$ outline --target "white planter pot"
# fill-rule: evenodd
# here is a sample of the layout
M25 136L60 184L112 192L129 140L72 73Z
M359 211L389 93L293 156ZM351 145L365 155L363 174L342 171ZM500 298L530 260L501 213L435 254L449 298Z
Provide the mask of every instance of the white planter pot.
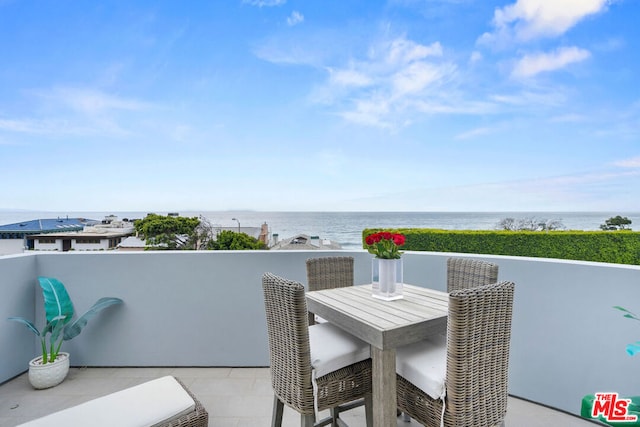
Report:
M37 389L43 389L55 386L62 382L65 378L69 370L69 354L65 352L60 352L53 363L42 364L42 356L32 359L29 363L29 368L28 377L32 386Z
M385 259L373 258L372 263L372 296L379 299L391 301L403 298L403 262L402 258L398 259Z

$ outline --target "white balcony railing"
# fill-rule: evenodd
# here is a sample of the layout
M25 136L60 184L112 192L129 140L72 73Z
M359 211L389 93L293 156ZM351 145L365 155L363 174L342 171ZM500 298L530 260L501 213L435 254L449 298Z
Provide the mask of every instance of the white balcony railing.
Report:
M36 319L38 325L44 324L37 276L54 276L66 285L78 312L83 312L100 296L117 296L124 300L124 305L111 308L92 320L80 336L62 346L71 353L73 366L267 366L269 362L260 275L267 271L306 283L305 260L310 257L336 255L336 252L272 251L219 251L196 252L178 252L38 253L0 257L0 315L5 318L13 314ZM510 394L579 415L582 396L599 391L615 391L626 397L640 394L636 373L640 367L640 358L629 357L625 352L625 344L640 340L640 323L624 318L611 306L620 305L640 312L640 267L543 259L472 255L464 254L498 263L500 267L499 279L516 282L510 366ZM25 371L27 362L38 353L37 343L32 334L13 322L1 322L0 334L0 383ZM409 252L404 255L404 277L406 283L445 290L446 258L456 254ZM340 251L355 258L355 283L365 283L370 280L371 256L364 251Z

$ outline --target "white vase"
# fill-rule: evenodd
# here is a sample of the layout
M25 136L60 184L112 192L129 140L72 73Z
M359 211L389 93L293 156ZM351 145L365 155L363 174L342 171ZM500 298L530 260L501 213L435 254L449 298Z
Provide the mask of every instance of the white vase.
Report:
M52 387L59 384L65 379L69 369L69 354L65 352L60 352L53 363L42 364L42 357L36 357L29 362L29 368L28 377L32 386L37 389L43 389Z
M372 296L383 300L390 301L403 298L403 262L402 258L398 259L386 259L374 258L372 261Z

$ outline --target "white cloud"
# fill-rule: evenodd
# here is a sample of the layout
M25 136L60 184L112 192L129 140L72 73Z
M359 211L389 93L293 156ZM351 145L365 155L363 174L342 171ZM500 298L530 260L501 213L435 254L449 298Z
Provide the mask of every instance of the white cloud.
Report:
M328 50L326 45L321 44L318 40L323 40L323 35L316 38L296 38L287 36L287 38L279 37L272 37L264 40L258 44L253 49L253 53L262 60L277 64L300 65L305 65L315 67L323 67L327 57L331 54Z
M271 39L264 42L253 51L258 57L274 63L304 65L326 70L326 79L313 87L308 96L309 102L323 105L345 120L362 125L393 129L402 128L415 121L418 116L445 114L492 114L497 112L498 102L469 99L474 96L462 88L467 83L461 80L464 70L460 71L457 64L448 58L440 42L420 43L403 36L381 38L367 46L360 56L352 54L358 51L353 47L339 51L352 53L346 58L344 54L336 55L334 50L325 51L326 42L321 45L316 44L317 40L332 39L330 34L322 38L315 36L300 40ZM481 55L478 51L475 56L478 61Z
M495 103L478 101L470 101L456 97L448 97L446 100L438 98L430 99L422 99L413 101L411 105L418 111L425 114L462 114L479 115L492 114L497 112L497 106Z
M555 37L563 34L582 20L588 16L605 11L611 0L517 0L515 3L496 9L494 13L493 24L495 28L494 32L482 34L478 42L487 44L500 46L513 40L520 41L527 41L543 37Z
M0 131L17 133L55 136L86 135L123 135L131 133L120 125L121 120L131 112L137 112L153 108L151 104L134 99L117 96L93 89L66 87L58 87L48 90L30 91L38 100L38 116L20 118L12 117L0 118ZM126 113L123 117L122 112Z
M480 52L476 51L473 51L469 59L469 62L473 64L474 63L480 62L483 58L483 56Z
M562 47L550 53L541 53L526 55L519 60L513 69L511 76L517 78L524 78L531 77L543 72L553 71L561 69L573 63L579 62L588 59L591 55L589 51L575 47Z
M640 156L636 157L635 157L619 161L614 163L614 166L616 166L624 168L640 168Z
M23 132L30 133L41 133L44 127L39 123L32 121L26 120L4 119L0 119L0 130L23 133Z
M362 87L371 85L373 83L373 79L369 76L361 72L352 69L342 70L333 70L329 68L328 70L330 74L330 80L331 84L343 86L351 86Z
M372 98L370 99L364 99L356 100L354 108L340 113L340 116L349 121L359 124L376 127L385 128L390 128L394 126L392 124L387 118L391 111L390 103L384 99L378 99Z
M414 61L424 59L430 56L442 56L443 52L442 46L439 42L435 42L428 46L419 44L404 38L396 38L383 48L387 50L387 61L392 64L403 64Z
M346 120L360 124L386 128L397 126L404 126L412 120L404 114L421 112L420 100L449 80L456 71L456 65L439 59L443 56L443 49L439 41L426 45L417 43L404 37L397 37L370 46L366 57L360 60L351 60L346 68L327 68L329 76L324 88L317 91L323 95L321 99L341 106L339 115ZM431 99L433 103L438 104L439 100Z
M497 94L489 95L489 99L493 102L515 107L525 107L530 110L532 106L555 107L564 105L567 100L567 96L560 88L551 88L553 89L540 90L536 91L528 90L512 94Z
M287 18L287 24L290 26L294 26L303 22L304 20L304 16L300 13L296 11L293 11L291 15Z
M445 78L447 74L453 71L453 69L423 62L414 62L399 70L396 74L391 77L392 86L394 90L394 96L397 97L409 94L414 94L419 93L427 87L435 84Z
M243 0L243 3L253 5L251 6L263 7L267 7L280 6L285 4L287 0Z
M186 142L193 138L194 130L190 125L182 124L176 124L170 131L171 138L178 142Z
M0 119L0 131L5 131L15 133L56 136L73 136L113 134L122 134L125 132L112 124L92 123L87 123L69 118L50 118L46 119Z
M57 87L51 90L36 92L40 97L58 104L65 105L73 110L88 114L93 114L111 110L116 110L139 111L149 108L150 104L130 98L126 98L109 94L98 90L92 89L68 87Z
M470 139L491 133L493 131L491 128L485 127L481 127L479 128L471 129L471 130L461 133L455 136L455 138L459 140Z
M569 114L564 114L556 116L550 118L550 121L556 123L576 123L583 122L588 119L585 116L573 113L567 113Z
M561 176L541 176L529 179L500 180L483 182L482 178L475 177L466 184L463 180L457 184L427 186L392 192L379 196L399 209L443 211L492 211L498 205L502 211L539 211L543 209L549 211L611 210L613 205L622 211L638 209L634 197L626 197L622 202L611 196L617 193L616 189L619 185L639 176L640 171L625 171L617 173L595 172ZM621 203L630 206L627 210Z
M605 52L611 52L619 50L623 48L626 44L624 40L620 38L608 38L597 43L593 46L595 50Z

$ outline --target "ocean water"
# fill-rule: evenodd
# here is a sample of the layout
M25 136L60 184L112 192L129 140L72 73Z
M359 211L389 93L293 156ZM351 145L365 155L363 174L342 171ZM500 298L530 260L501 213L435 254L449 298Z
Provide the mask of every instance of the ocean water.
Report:
M278 234L280 239L300 234L316 235L340 243L344 249L362 248L362 231L366 228L431 228L461 230L488 230L495 229L500 220L510 217L518 219L523 218L534 218L540 220L559 220L567 229L580 230L597 230L608 218L618 215L625 216L632 220L631 228L640 230L640 212L272 212L250 211L180 211L179 215L190 217L201 215L209 220L212 224L227 227L234 227L238 225L237 219L242 227L257 227L266 222L272 234ZM99 220L110 214L129 219L144 218L148 212L48 212L0 210L0 225L42 218L77 217ZM165 216L168 212L154 212Z

